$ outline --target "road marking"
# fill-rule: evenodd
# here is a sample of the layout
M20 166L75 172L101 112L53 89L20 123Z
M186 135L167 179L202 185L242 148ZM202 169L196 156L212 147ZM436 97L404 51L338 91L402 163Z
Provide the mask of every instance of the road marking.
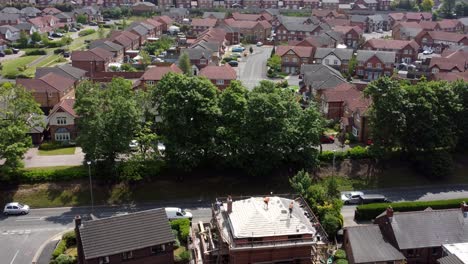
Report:
M15 259L16 259L17 256L19 252L19 251L18 249L10 263L11 264L13 264Z

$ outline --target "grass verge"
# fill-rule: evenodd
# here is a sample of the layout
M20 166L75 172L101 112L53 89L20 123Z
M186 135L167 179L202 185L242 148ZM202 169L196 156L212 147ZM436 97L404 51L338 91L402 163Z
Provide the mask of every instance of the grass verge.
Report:
M20 57L16 59L6 61L2 63L3 67L2 72L1 71L2 76L16 74L21 73L18 71L18 67L22 67L32 62L40 57L42 57L38 55L36 56L30 56Z
M65 147L67 148L63 148L51 150L40 150L39 149L38 154L42 156L63 155L73 155L75 152L76 147Z

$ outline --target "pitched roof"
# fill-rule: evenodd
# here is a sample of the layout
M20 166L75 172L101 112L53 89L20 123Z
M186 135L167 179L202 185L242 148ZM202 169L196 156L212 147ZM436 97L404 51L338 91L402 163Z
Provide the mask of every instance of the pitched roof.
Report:
M165 75L170 72L177 73L182 73L182 71L177 65L173 64L169 65L171 66L158 66L149 68L146 72L142 75L141 80L144 81L148 80L153 81L157 81L161 80L164 76Z
M202 57L209 58L211 57L211 55L214 51L201 48L190 48L184 50L183 53L185 53L189 56L190 60L198 60L202 58Z
M160 16L153 18L167 25L172 24L173 22L173 21L169 16L163 15L161 16Z
M466 263L462 261L455 255L450 255L443 257L437 260L439 264L462 264Z
M355 263L370 263L402 260L406 259L403 254L391 245L383 236L378 225L365 225L359 226L347 227L345 231L350 244L354 264Z
M238 12L234 12L233 14L232 12L232 18L236 20L251 21L256 21L261 19L261 14L243 14Z
M22 85L27 89L32 91L43 92L50 92L54 91L62 92L68 89L74 85L74 80L70 78L67 78L55 73L51 72L37 79L17 79L15 83Z
M357 50L357 55L356 57L357 61L362 61L364 62L368 60L372 57L375 56L383 63L394 63L395 61L395 56L396 56L395 52L385 51L362 50L361 50Z
M276 50L276 54L279 56L283 56L284 55L290 51L292 51L300 57L302 58L306 58L312 57L314 52L314 48L313 47L301 46L277 46Z
M123 50L124 49L123 46L120 45L116 43L110 41L106 39L99 39L101 40L96 40L90 43L90 48L92 49L96 47L99 47L106 50L110 52L118 52Z
M2 25L4 26L0 26L0 32L1 34L5 34L8 30L11 32L17 32L21 31L17 28L9 25Z
M363 30L358 26L335 26L333 29L333 31L338 32L345 34L353 30L357 32L358 34L362 34L363 32Z
M86 51L73 51L71 55L71 60L74 61L104 61L114 56L114 54L104 49L99 47L96 47Z
M328 89L322 91L322 95L323 95L326 102L344 102L346 99L356 97L362 97L362 93L358 90L355 87L355 86L349 83L341 83L335 87Z
M43 13L48 14L57 14L63 12L57 9L58 8L50 7L46 7L48 8L44 8L42 11Z
M436 67L440 69L440 70L451 71L457 70L461 72L465 72L465 67L467 63L463 57L448 58L438 57L432 57L430 61L430 63L429 68Z
M86 73L86 71L72 66L68 64L64 64L64 65L53 67L44 67L38 68L36 69L35 78L40 78L48 74L49 73L54 73L58 75L76 80L80 80Z
M265 29L271 28L272 27L270 23L267 21L245 21L230 19L224 19L225 23L231 27L241 29L249 29L253 28L258 25L262 26Z
M42 12L42 11L34 7L26 7L20 10L22 11L19 11L23 14L38 14Z
M304 76L303 79L305 84L315 90L326 89L335 87L343 83L348 82L343 77L340 72L327 65L319 64L303 64L301 67L301 72Z
M426 31L419 33L422 35L427 33L433 40L437 40L453 42L460 43L463 39L468 38L468 36L464 34L454 33L450 32L438 31Z
M224 12L204 12L203 14L203 18L207 18L211 17L219 19L224 19L226 17L226 13Z
M54 106L52 110L50 111L49 116L49 117L60 109L70 114L71 116L76 117L77 117L77 115L74 109L75 99L64 99Z
M20 14L21 12L21 11L14 7L4 7L6 8L2 9L1 13L14 14Z
M369 44L374 48L378 49L393 50L400 50L404 48L408 45L410 45L414 50L418 50L419 48L419 44L415 43L417 42L413 40L403 40L383 39L370 39L366 42Z
M390 224L397 244L400 250L409 249L424 248L439 247L443 244L458 243L468 241L468 217L463 214L461 209L427 210L422 211L402 212L394 212L391 222L385 214L383 214L377 218L384 218Z
M352 23L353 22L366 22L368 18L367 16L361 15L351 15L350 19Z
M210 65L205 67L200 71L199 75L207 78L211 80L233 80L237 79L237 74L235 70L228 64L224 64L226 65L220 66Z
M443 80L451 82L459 80L462 80L468 82L468 71L464 71L466 72L441 72L434 74L434 79L437 80Z
M217 21L217 19L215 18L193 18L191 22L191 26L208 27L213 27L216 25Z
M174 236L172 232L164 209L155 209L106 218L88 221L83 221L82 225L79 227L85 259L90 259L99 257L112 255L120 253L172 242L174 241Z
M333 54L337 57L342 60L350 60L353 54L353 50L352 49L348 49L328 48L317 48L316 52L315 53L314 58L321 59L329 55L329 54Z
M15 13L2 13L0 16L0 20L5 21L15 21L20 19L20 15Z

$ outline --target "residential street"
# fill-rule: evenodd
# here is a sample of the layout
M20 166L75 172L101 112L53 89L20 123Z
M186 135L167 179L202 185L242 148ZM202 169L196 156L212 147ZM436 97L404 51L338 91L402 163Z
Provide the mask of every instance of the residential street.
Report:
M266 63L271 54L273 47L271 46L265 46L259 47L253 46L254 52L253 54L248 56L240 61L238 69L239 75L239 79L242 81L243 85L249 89L253 89L260 81L268 79L266 76L267 68ZM246 50L250 49L246 45Z
M0 216L0 248L1 263L12 264L24 264L31 263L36 252L41 246L45 242L50 238L63 231L68 229L73 228L73 219L77 214L88 219L91 207L67 208L32 209L29 215L23 216L10 216L8 217ZM195 203L163 204L158 204L135 207L99 207L95 208L95 215L98 217L107 217L128 212L132 212L162 207L163 206L179 206L192 212L194 216L193 223L196 223L201 220L209 220L211 216L211 211L208 206L208 203Z

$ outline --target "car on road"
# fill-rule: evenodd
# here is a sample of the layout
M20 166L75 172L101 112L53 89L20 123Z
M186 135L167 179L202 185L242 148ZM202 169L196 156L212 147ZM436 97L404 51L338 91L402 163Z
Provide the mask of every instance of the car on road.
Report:
M424 50L423 53L423 55L429 55L433 53L433 50L429 49L428 50Z
M13 202L5 205L3 213L5 214L3 215L24 215L29 213L30 207L27 205L22 204L17 202Z
M353 191L349 192L343 192L341 195L341 199L345 205L352 204L358 204L359 202L360 197L365 194L362 192L356 191Z
M369 195L363 194L365 195L360 195L358 204L362 204L381 203L390 203L391 201L384 196L383 195L375 194L367 194Z
M334 136L330 135L322 135L320 139L320 142L323 143L334 143L335 141L335 140Z
M231 51L233 52L237 52L242 53L245 49L246 48L239 46L235 46L237 47L233 47Z
M229 65L233 67L238 67L238 63L239 62L235 61L232 60L228 62Z
M63 52L63 57L66 58L70 57L70 52L66 51Z
M256 46L259 47L263 46L263 43L262 42L258 42L257 41Z
M166 207L165 209L167 217L169 220L182 219L187 219L192 220L193 216L191 213L184 210L180 208L174 207Z

